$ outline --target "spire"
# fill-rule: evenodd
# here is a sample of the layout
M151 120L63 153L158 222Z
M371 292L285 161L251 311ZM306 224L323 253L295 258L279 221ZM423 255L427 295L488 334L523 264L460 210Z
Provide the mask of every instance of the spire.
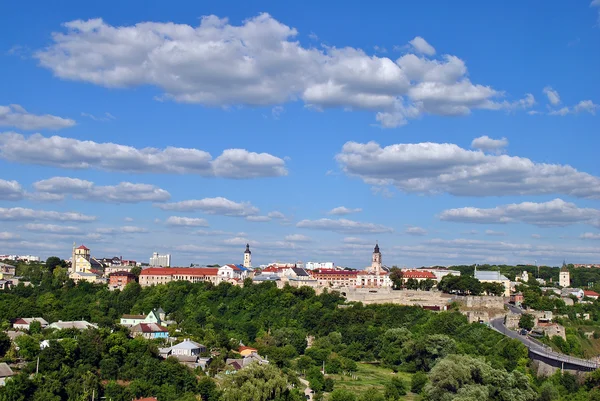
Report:
M248 253L250 254L251 252L249 246L249 244L247 243L245 252L243 253Z
M373 254L374 253L380 253L380 250L378 245L378 241L376 241L376 244L374 250Z

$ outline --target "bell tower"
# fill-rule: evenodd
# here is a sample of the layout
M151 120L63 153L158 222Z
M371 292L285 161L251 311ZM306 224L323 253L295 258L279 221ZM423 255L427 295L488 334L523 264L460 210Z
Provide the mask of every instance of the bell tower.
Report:
M247 244L246 247L246 249L244 253L244 261L243 265L245 268L249 268L252 266L251 259L251 252L249 246L249 244Z
M373 253L372 257L372 261L371 270L376 273L378 274L381 272L382 262L382 256L377 242L376 244Z

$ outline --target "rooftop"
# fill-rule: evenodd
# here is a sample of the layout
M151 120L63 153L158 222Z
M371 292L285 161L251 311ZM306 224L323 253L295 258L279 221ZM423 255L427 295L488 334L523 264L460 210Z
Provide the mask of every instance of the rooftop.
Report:
M509 281L508 278L503 275L498 271L481 271L475 270L475 271L474 275L476 279L486 281Z

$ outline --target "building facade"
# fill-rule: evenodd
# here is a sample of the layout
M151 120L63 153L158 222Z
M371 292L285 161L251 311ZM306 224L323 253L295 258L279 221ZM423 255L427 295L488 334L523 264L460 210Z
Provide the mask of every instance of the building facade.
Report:
M244 252L243 267L248 268L252 268L251 253L249 246L249 244L247 244Z
M171 267L171 255L169 254L159 254L158 252L154 252L152 256L149 261L149 266L152 267Z
M127 284L131 283L136 281L136 277L133 273L126 271L117 271L109 274L109 289L113 290L118 289L123 290Z
M165 284L172 281L179 281L200 282L207 281L217 285L222 281L222 277L218 276L219 268L157 268L155 267L142 270L139 277L139 282L142 287L144 287L161 284Z
M567 267L566 263L563 262L563 265L560 270L559 277L559 285L562 287L570 287L570 273Z

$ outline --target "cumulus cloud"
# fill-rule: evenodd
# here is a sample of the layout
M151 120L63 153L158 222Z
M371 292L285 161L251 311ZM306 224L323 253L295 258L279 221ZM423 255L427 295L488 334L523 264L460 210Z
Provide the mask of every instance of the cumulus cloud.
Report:
M215 198L206 198L198 200L189 200L171 203L157 204L156 206L164 210L186 212L202 211L208 214L232 216L241 216L243 217L257 215L260 210L247 202L235 202L223 197L217 197Z
M15 208L0 208L0 220L43 220L66 221L89 222L96 220L96 216L90 216L75 212L63 212L39 210L17 207Z
M285 215L282 213L278 211L271 211L273 212L269 212L267 216L273 219L285 219Z
M406 234L414 236L422 236L427 235L427 230L417 226L408 226L405 231Z
M555 106L559 104L560 102L560 97L557 91L553 90L551 86L546 86L543 90L543 92L547 97L550 103Z
M441 220L457 222L481 223L485 224L494 223L514 223L519 222L536 225L541 227L564 226L575 224L585 224L596 225L600 219L600 210L591 208L579 208L575 204L567 202L557 198L551 201L539 203L533 202L525 202L517 204L510 204L487 209L481 208L468 207L445 210L440 215Z
M333 107L376 111L382 126L396 126L405 123L406 119L424 113L448 115L467 114L473 109L505 109L508 103L498 101L504 93L487 86L473 84L468 80L465 62L450 54L434 60L435 50L424 38L417 37L410 41L410 50L423 56L410 53L397 60L370 54L359 48L330 46L304 47L297 39L298 31L264 13L244 21L241 25L233 25L226 19L212 15L203 17L198 26L165 22L144 22L127 26L112 26L100 19L76 20L65 23L63 32L53 33L53 42L46 48L36 52L34 56L57 76L65 79L89 82L101 86L123 88L151 85L163 91L162 99L213 106L275 106L301 98L307 106L320 110ZM417 113L404 114L400 105L408 103Z
M485 152L497 152L501 151L508 146L508 140L504 137L500 139L493 139L485 135L474 139L471 144L471 148L477 149L481 150Z
M208 222L204 219L200 218L194 218L174 216L170 216L166 221L166 225L176 226L199 227L207 227L209 226Z
M96 186L93 182L76 178L64 177L52 177L52 178L35 182L33 185L38 192L29 194L30 199L51 200L62 200L69 194L75 199L114 203L135 203L148 201L155 202L162 202L170 199L170 195L167 191L150 184L138 184L126 182L122 182L117 185L111 186Z
M313 240L309 237L301 234L290 234L292 235L288 235L283 238L287 241L292 242L309 242Z
M62 225L46 224L30 223L22 226L25 230L33 232L45 233L60 234L79 234L83 232L82 228L74 226L66 226Z
M13 127L24 130L41 130L45 129L52 130L57 130L63 128L74 126L77 123L73 120L63 118L47 114L45 115L37 115L27 112L22 106L15 104L10 104L12 105L4 106L0 105L0 126L6 126Z
M333 215L346 215L354 213L358 213L362 211L362 209L360 208L348 208L344 206L334 208L328 212L328 214Z
M457 196L496 196L519 195L563 194L584 198L600 198L600 178L581 172L567 165L536 163L526 158L506 155L487 154L481 151L467 150L454 144L438 143L394 144L383 148L375 142L363 143L347 142L335 157L346 174L361 178L365 183L378 187L394 186L400 190L411 193L433 194L446 193Z
M569 114L578 114L586 112L595 115L597 110L600 109L600 105L594 103L590 100L583 100L574 106L570 107L565 107L555 110L550 111L548 114L558 116L565 116Z
M9 181L0 179L0 200L21 200L24 196L24 192L20 184L16 181Z
M393 232L393 229L385 226L371 223L361 222L345 219L340 219L336 220L323 218L318 220L303 220L297 223L296 227L339 232L340 233L388 233Z
M435 55L436 52L434 47L429 44L426 40L419 36L418 36L413 39L414 40L409 41L410 45L418 52L426 55L431 56Z
M287 174L284 160L266 153L256 153L241 149L227 149L213 161L209 153L198 149L169 147L164 149L150 148L139 148L111 143L100 143L57 136L47 137L37 134L26 137L19 133L0 133L0 158L14 162L72 169L95 169L118 172L141 173L193 174L209 177L220 177L238 179L282 176Z

